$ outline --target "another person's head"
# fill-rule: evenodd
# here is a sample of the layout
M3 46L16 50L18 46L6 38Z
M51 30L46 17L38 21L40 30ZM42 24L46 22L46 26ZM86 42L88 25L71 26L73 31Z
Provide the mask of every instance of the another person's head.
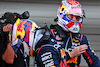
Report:
M79 33L80 30L82 25L83 19L85 17L85 13L83 7L82 9L82 5L78 2L74 0L63 0L59 8L58 7L57 16L57 24L63 28L64 30L69 32L69 31L73 33Z

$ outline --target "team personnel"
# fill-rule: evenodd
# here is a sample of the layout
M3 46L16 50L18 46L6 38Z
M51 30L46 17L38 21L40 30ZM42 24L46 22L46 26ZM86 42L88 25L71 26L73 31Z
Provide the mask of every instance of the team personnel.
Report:
M24 57L21 51L20 50L21 48L23 52L24 51L24 47L21 45L17 51L16 50L16 54L15 52L11 45L11 40L10 42L9 38L8 34L9 36L9 32L12 28L13 26L14 25L10 23L14 22L12 23L16 22L14 21L15 19L14 18L14 14L9 12L5 13L3 18L0 18L0 62L0 67L28 67L29 65L29 60L28 62L29 58L25 57L27 58L25 58ZM4 23L1 22L2 21L4 21ZM7 25L5 25L6 23L7 21ZM25 61L24 59L25 59L27 60ZM26 64L27 62L27 66Z

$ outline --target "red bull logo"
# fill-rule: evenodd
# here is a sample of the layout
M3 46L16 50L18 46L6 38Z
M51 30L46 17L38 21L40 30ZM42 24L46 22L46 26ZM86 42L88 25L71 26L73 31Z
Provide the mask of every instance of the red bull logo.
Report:
M27 20L21 20L17 27L16 38L19 36L20 38L21 39L27 43L29 46L29 34L30 30L32 27L32 22Z
M21 22L23 21L21 21L17 28L17 32L18 31L22 33L24 26L23 24L27 21Z
M20 36L20 39L24 38L25 35L24 26L23 24L27 21L22 22L24 21L20 21L20 23L17 27L16 38L19 36Z

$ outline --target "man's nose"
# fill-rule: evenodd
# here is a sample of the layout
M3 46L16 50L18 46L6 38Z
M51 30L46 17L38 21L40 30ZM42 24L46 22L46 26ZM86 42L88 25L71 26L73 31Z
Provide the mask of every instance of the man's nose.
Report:
M74 15L72 20L74 21L78 21L76 15L75 17Z

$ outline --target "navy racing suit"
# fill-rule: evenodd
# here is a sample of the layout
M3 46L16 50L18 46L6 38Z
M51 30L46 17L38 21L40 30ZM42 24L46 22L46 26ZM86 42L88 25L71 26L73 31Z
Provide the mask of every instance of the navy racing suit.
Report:
M87 63L89 67L100 67L100 62L99 58L95 55L92 49L91 49L86 36L80 33L74 34L76 33L72 33L66 32L58 25L51 25L50 28L50 38L47 40L44 39L44 40L41 39L40 41L42 42L38 44L38 48L36 45L35 58L35 67L78 67L80 66L81 56L81 55L77 57L72 58L70 57L69 52L73 50L75 47L85 44L88 46L88 49L82 54Z

